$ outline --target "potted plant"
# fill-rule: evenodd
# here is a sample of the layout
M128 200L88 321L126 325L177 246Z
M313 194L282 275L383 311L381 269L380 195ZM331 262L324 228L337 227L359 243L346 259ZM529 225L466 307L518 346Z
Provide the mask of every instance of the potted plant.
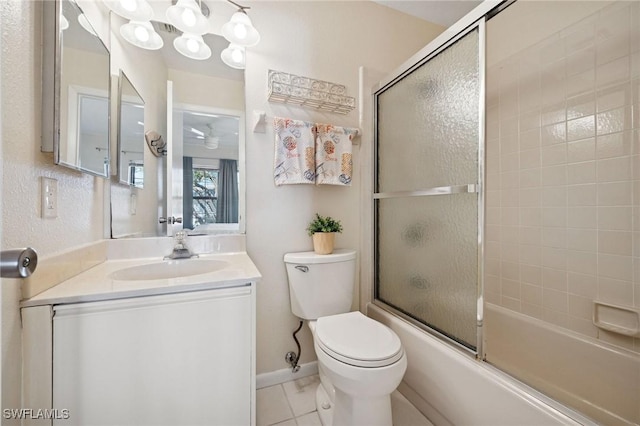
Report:
M335 235L336 232L342 232L342 226L340 222L328 216L324 217L316 213L315 217L309 224L307 228L308 235L313 237L314 251L319 254L331 254L333 251Z

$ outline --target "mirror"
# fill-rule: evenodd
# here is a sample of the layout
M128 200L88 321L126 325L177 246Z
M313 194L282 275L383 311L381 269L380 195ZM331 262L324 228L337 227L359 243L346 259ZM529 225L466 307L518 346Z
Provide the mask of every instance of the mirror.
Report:
M190 59L175 51L173 42L181 33L167 23L152 21L153 28L162 37L164 46L154 51L141 49L128 43L121 35L119 29L128 22L112 12L110 16L112 61L111 71L122 69L144 101L145 109L144 132L157 131L167 143L166 157L155 157L144 147L144 189L111 184L112 234L114 238L166 235L184 227L192 233L243 233L244 180L244 72L224 65L219 55L229 44L223 37L213 34L204 34L203 39L213 53L207 61ZM222 169L227 167L227 160L235 160L235 181L221 179ZM230 182L237 191L231 198L233 202L226 202L219 197L228 196L229 191L221 192L222 182ZM164 17L168 2L152 2L155 17ZM159 218L182 218L183 224L158 224ZM195 172L197 187L185 187L185 181L192 180ZM233 219L229 219L219 210L228 205ZM185 161L190 161L191 172L185 176ZM213 148L212 141L218 137L218 148ZM203 147L208 138L210 149ZM174 120L174 115L179 115L180 121ZM227 11L223 6L219 14Z
M118 116L118 156L117 160L118 168L118 179L119 183L139 188L144 188L144 150L145 146L144 131L144 101L124 72L121 70L119 75Z
M240 147L239 143L241 132L242 112L222 110L205 106L186 106L174 105L173 124L175 129L173 142L182 145L182 176L176 176L174 183L183 186L183 228L191 230L190 234L233 232L239 232L239 196L240 188L238 166L240 155Z
M74 1L62 0L45 6L45 19L53 22L57 37L44 36L45 52L54 51L53 62L44 57L43 81L43 119L49 107L53 107L53 122L49 119L43 121L43 125L52 128L43 130L43 138L50 136L53 140L54 161L57 164L105 178L109 176L109 157L110 77L109 53L80 7ZM48 141L43 141L43 150L47 150ZM52 63L54 69L48 69Z

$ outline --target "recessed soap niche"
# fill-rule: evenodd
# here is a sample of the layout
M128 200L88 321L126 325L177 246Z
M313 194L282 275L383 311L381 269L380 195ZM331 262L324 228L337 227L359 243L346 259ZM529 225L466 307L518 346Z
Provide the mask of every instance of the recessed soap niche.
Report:
M599 302L594 302L593 322L595 326L604 330L632 337L640 337L640 310L632 308Z

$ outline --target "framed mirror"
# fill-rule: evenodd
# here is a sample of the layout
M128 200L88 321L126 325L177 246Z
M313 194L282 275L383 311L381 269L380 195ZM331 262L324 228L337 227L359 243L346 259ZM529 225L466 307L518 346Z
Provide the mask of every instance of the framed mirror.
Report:
M118 109L118 137L117 141L118 151L117 161L118 167L118 183L139 188L144 188L144 152L145 146L144 131L144 101L124 72L120 69L119 78Z
M82 10L74 1L62 0L60 1L44 2L44 47L45 54L43 58L43 151L53 150L55 163L77 170L105 178L109 177L110 77L109 52Z

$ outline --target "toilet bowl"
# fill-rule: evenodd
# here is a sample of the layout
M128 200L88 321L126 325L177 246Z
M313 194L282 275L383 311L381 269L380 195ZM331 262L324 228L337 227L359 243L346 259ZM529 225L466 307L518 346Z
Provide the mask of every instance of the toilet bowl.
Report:
M390 395L400 383L407 367L407 359L398 336L388 327L358 312L349 312L352 302L353 289L355 282L355 251L342 249L328 255L319 255L312 252L289 253L284 256L289 284L291 308L293 314L307 321L313 336L321 382L316 393L316 406L323 426L392 426L392 419Z
M392 416L390 394L397 388L406 370L407 360L399 339L395 333L387 327L365 316L358 311L320 318L314 322L308 322L314 338L314 347L319 363L321 381L316 397L317 407L323 426L352 426L356 425L379 426L392 426Z

